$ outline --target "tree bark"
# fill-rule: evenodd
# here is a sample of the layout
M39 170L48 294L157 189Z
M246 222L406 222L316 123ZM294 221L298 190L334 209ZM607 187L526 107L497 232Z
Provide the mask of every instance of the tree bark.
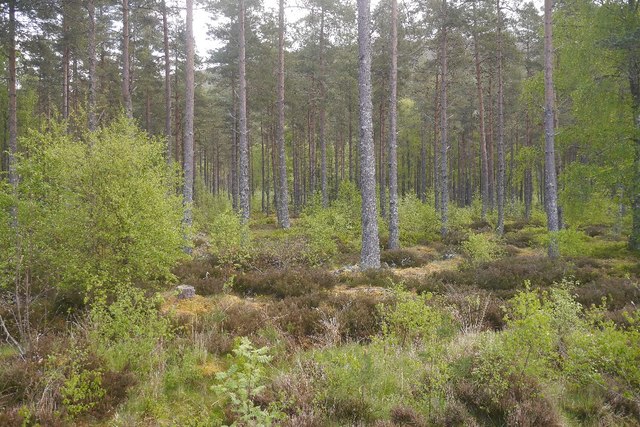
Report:
M122 93L125 113L128 118L133 118L130 84L130 66L129 43L129 0L123 0L122 4L123 18L123 32L122 65L123 69L122 74Z
M441 138L440 155L440 167L441 171L440 175L441 183L440 181L441 204L440 208L441 216L441 234L444 238L448 231L447 221L448 222L449 185L448 174L448 136L447 132L448 128L447 117L447 26L446 22L447 16L447 5L446 0L443 0L443 19L441 39L441 83L440 116L440 134Z
M318 82L320 90L319 97L320 108L319 115L319 137L321 156L321 184L322 206L327 208L328 204L328 189L327 166L327 151L325 133L326 106L325 99L326 95L325 66L325 10L323 5L321 9L320 24L319 59L319 75Z
M70 90L69 86L70 80L70 59L69 36L69 27L67 15L68 13L68 1L64 0L62 4L62 27L63 43L62 66L63 73L62 90L62 115L65 120L69 118L69 96Z
M502 235L504 231L505 189L505 164L504 141L504 107L503 62L502 11L501 11L500 0L496 0L498 20L497 36L498 42L498 67L497 71L498 75L498 139L497 145L498 155L497 197L498 211L497 235Z
M185 76L185 107L183 151L184 169L184 177L183 200L185 208L184 215L184 223L186 227L192 226L192 211L194 175L194 133L193 129L194 123L194 55L193 20L193 0L186 0L186 53Z
M171 72L170 54L169 47L168 21L166 0L162 0L162 11L163 33L164 66L164 89L165 115L164 134L166 139L167 149L167 162L171 163L172 157L172 140L171 117L171 82L170 78Z
M96 108L96 29L95 8L95 4L94 0L88 0L87 8L89 17L88 59L89 64L88 87L88 106L87 110L88 120L88 127L90 131L94 131L97 127Z
M17 78L16 71L16 33L15 0L11 0L9 4L9 35L8 58L8 72L9 76L8 87L9 94L8 117L9 138L8 167L8 179L14 193L17 197L18 175L16 165L16 158L18 149L17 140L17 97L16 82ZM17 229L17 208L14 204L11 208L12 226Z
M484 97L482 84L481 69L479 57L479 49L477 36L476 21L476 4L475 0L473 4L474 10L474 28L473 32L474 54L477 93L478 99L479 121L479 130L481 153L481 189L482 209L481 213L482 219L486 219L489 200L489 174L487 152L487 142L485 128L485 124Z
M278 162L279 175L278 204L277 210L279 226L286 229L290 227L288 204L289 199L288 192L288 185L286 161L284 128L285 126L285 103L284 44L285 25L284 20L284 0L279 0L279 33L278 88L278 115L277 138Z
M395 249L399 248L399 229L398 196L397 133L397 47L398 43L397 34L397 23L398 17L397 0L391 0L391 33L390 37L391 53L390 80L390 89L389 108L390 112L389 127L389 234L389 249Z
M550 234L550 241L548 251L549 257L556 258L559 256L559 248L556 234L559 229L559 224L557 198L557 183L555 159L554 122L554 106L553 63L552 22L552 14L553 0L545 0L544 19L544 61L545 101L544 116L545 138L545 202L547 217L547 227Z
M242 222L246 224L249 220L250 215L249 172L249 151L247 129L246 71L245 66L246 57L245 50L245 0L239 0L239 59L238 63L239 67L239 170L239 197L241 216Z
M360 178L362 201L362 247L360 264L362 269L380 268L380 252L377 220L375 158L373 135L371 75L371 56L370 5L369 0L357 0L358 16L359 73L360 123Z

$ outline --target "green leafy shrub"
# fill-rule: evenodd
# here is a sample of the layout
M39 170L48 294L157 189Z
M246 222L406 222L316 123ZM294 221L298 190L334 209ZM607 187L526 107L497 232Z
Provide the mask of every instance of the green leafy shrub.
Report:
M210 214L208 227L210 240L210 252L219 259L221 263L240 264L245 260L250 258L249 247L249 241L250 237L248 225L242 223L239 215L234 212L231 206L226 199L218 199L215 208L215 214Z
M96 353L105 359L109 368L115 371L123 371L126 367L142 377L147 375L163 363L165 357L163 345L163 341L171 337L172 333L170 329L169 320L161 316L157 307L159 302L158 298L149 298L141 291L129 286L121 286L116 300L110 303L100 297L93 305L90 314L91 325L90 334L91 342L95 347Z
M422 203L416 196L412 194L401 198L398 204L400 240L403 245L415 245L421 243L426 243L438 239L440 226L439 218L433 206L429 204Z
M468 239L462 243L462 249L469 259L471 264L475 265L494 260L498 258L502 255L503 251L495 236L482 233L471 233L468 237Z
M560 254L564 256L589 256L591 252L591 242L594 240L583 232L575 229L567 228L569 229L562 229L555 233L555 237L558 243ZM540 244L547 247L552 237L548 232L540 237Z
M254 403L253 399L265 390L265 368L272 358L268 354L268 348L264 347L258 349L254 348L248 338L244 337L238 341L233 351L234 357L234 363L225 371L216 374L217 383L211 387L222 399L228 400L233 411L237 416L237 421L231 425L251 425L270 426L282 418L283 414L273 405L264 409Z
M24 150L17 165L21 180L18 189L18 230L22 251L28 248L29 255L23 258L30 264L23 270L30 270L36 284L46 284L79 292L95 287L109 287L119 283L158 283L172 278L171 267L183 256L182 201L174 190L179 181L177 171L168 167L164 155L164 146L160 140L150 138L127 120L122 119L78 140L61 125L51 122L45 132L33 131L20 141Z
M322 208L321 204L317 202L311 204L303 213L297 226L297 231L307 239L307 247L304 255L308 262L314 265L319 265L333 257L341 250L351 252L359 250L361 233L361 199L358 191L354 184L345 181L341 183L338 198L327 208Z

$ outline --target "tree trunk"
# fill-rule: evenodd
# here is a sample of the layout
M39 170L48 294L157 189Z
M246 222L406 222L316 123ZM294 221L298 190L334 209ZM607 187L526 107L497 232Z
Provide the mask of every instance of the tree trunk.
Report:
M88 0L87 6L89 18L88 59L89 64L88 87L88 106L87 110L88 120L88 127L90 131L94 131L97 127L96 110L96 30L95 7L94 0Z
M9 2L9 35L8 58L8 72L9 76L8 87L9 94L8 117L9 138L8 167L8 179L15 196L17 196L18 176L16 165L16 158L18 149L17 140L17 97L16 82L17 78L16 71L16 33L15 0ZM12 226L17 230L17 206L13 205L11 209Z
M640 251L640 59L631 57L629 60L628 76L632 101L632 114L634 121L636 131L633 139L635 152L632 184L634 189L632 200L632 230L629 239L629 248L635 251Z
M164 82L165 120L164 133L167 145L167 162L171 162L172 145L171 114L171 83L170 78L171 70L169 44L168 23L166 0L162 0L163 39L164 61Z
M379 154L379 188L380 210L380 214L383 218L387 217L386 207L387 209L386 200L386 170L387 166L385 160L385 121L384 100L384 96L382 96L380 104L380 121L379 144L380 153Z
M489 201L489 174L487 152L487 142L485 128L485 121L484 100L482 84L481 69L479 57L479 49L476 30L475 13L476 2L474 0L474 30L473 34L474 52L474 58L478 101L479 119L479 130L481 153L481 181L482 219L486 219Z
M278 162L279 175L278 204L277 210L279 226L286 229L290 227L288 204L289 199L288 194L288 186L286 160L284 128L285 126L285 90L284 86L285 82L284 67L284 36L285 32L284 13L284 0L279 0L279 44L278 77L278 115L277 138Z
M443 0L443 19L441 39L441 71L440 130L441 143L440 150L440 180L441 206L440 204L441 219L441 233L442 237L446 237L447 231L449 194L448 165L447 163L448 159L447 111L447 29L446 20L447 14L446 10L447 6L446 0Z
M249 195L249 151L247 129L246 72L245 67L245 0L239 0L239 105L239 193L241 217L243 223L247 223L250 216Z
M557 198L557 182L555 160L554 125L554 95L553 74L552 14L553 0L545 0L544 23L544 63L545 99L544 117L545 135L545 202L547 217L547 226L551 237L548 250L549 257L556 258L559 256L559 248L556 234L559 229L559 224Z
M397 0L391 0L391 42L390 93L389 108L390 112L389 127L389 234L389 241L388 245L389 249L395 249L399 248L399 226L398 203L398 189L397 140L397 46L398 42L397 37L397 18L398 14L397 5ZM424 140L422 145L424 150Z
M362 236L361 269L380 268L380 253L377 218L375 168L375 156L373 136L371 73L371 56L370 7L369 0L357 0L358 16L359 73L360 123L360 180L362 200Z
M194 49L193 26L193 0L186 0L186 53L185 76L185 92L184 131L183 150L184 172L184 180L183 199L185 208L184 215L184 225L189 228L192 224L193 183L194 185L194 75Z
M122 65L123 69L122 74L122 91L125 113L128 118L133 118L130 84L130 68L129 45L129 0L123 0L122 4L123 16L123 38L122 59L123 57Z
M323 208L328 206L328 190L327 167L327 154L325 134L325 120L326 116L325 107L326 88L325 73L325 59L324 55L325 33L325 10L323 5L321 10L320 25L320 35L319 58L320 69L318 82L320 90L319 99L320 104L319 119L319 134L321 157L321 184L322 204Z
M62 64L63 75L62 88L62 115L65 120L69 118L69 101L70 63L69 32L68 17L67 19L68 9L68 1L64 0L62 4L63 9L62 14L63 47Z
M500 0L496 0L498 20L497 36L498 40L498 134L498 141L497 145L498 155L497 197L498 211L498 215L497 234L501 236L504 231L505 187L505 164L504 141L504 115L503 54L502 23L502 16Z

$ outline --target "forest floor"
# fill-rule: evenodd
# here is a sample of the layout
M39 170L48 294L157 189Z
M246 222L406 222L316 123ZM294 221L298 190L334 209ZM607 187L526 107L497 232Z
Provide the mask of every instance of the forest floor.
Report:
M149 359L158 361L146 380L131 380L130 364L118 372L105 368L80 371L75 397L60 402L73 402L79 413L70 419L68 409L44 421L44 425L284 425L288 426L569 425L640 425L640 374L635 370L640 359L640 335L630 319L640 298L640 266L637 256L627 251L624 239L599 226L583 230L573 252L553 261L547 257L541 238L545 228L512 220L499 240L486 223L476 224L465 230L453 230L446 240L436 239L381 253L383 269L359 272L355 246L338 242L338 251L328 258L311 261L303 255L311 244L299 231L284 232L265 220L252 225L250 249L216 254L207 234L196 235L194 256L174 268L178 283L195 287L196 297L178 300L174 282L160 290L159 316L171 320L172 337L159 336ZM571 349L571 336L559 335L560 348L551 346L552 357L537 350L546 346L540 337L559 332L545 329L568 307L580 307L579 312L604 304L601 341L577 345L612 347L617 369L632 373L623 375L590 361L598 376L575 384ZM43 365L27 360L0 369L0 387L21 387L31 371L40 372ZM91 387L79 385L94 372L102 372L101 386L109 398L106 403L90 404ZM27 418L17 409L0 416L0 424L19 425ZM580 319L577 336L600 337ZM468 246L473 237L481 236L477 248ZM532 292L540 296L540 305L527 297ZM555 288L570 292L556 299ZM574 362L583 369L585 360ZM38 396L31 407L39 408Z

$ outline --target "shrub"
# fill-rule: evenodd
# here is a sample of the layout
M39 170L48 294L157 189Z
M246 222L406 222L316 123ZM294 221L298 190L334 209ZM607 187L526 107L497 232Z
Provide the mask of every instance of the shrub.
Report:
M128 368L142 377L148 374L158 367L164 360L162 341L171 336L169 321L161 316L157 308L158 300L154 298L147 298L143 292L131 287L121 286L118 294L118 298L110 304L104 299L100 298L93 305L90 313L91 327L90 332L91 344L95 346L96 353L105 358L110 369L118 372Z
M21 248L29 248L29 256L24 258L29 264L22 270L29 270L36 283L54 285L81 293L91 287L109 287L119 283L160 283L172 278L170 268L183 256L182 201L174 190L179 181L177 171L168 167L164 155L164 146L160 140L150 138L127 120L122 119L79 140L67 132L63 126L50 122L46 132L33 131L21 141L24 151L17 164L21 180L18 190L18 232L22 243Z
M225 199L219 198L213 208L215 213L209 213L209 221L208 225L210 241L210 253L217 257L222 264L237 264L250 257L249 249L250 237L248 225L242 223L239 215L234 212L229 202Z
M401 198L398 204L400 240L403 245L415 245L421 243L425 243L437 239L439 235L440 222L436 212L433 206L421 202L416 196L412 194Z
M499 244L494 236L481 233L476 234L472 233L465 242L462 243L462 248L464 252L468 257L472 265L476 265L485 262L492 261L500 257L503 251Z
M233 351L235 358L234 362L228 370L216 374L216 379L219 383L212 386L212 390L219 394L223 399L228 400L234 412L242 424L270 426L275 422L283 418L283 414L273 405L265 409L256 405L253 400L265 390L264 380L265 374L265 367L271 360L266 347L255 349L247 337L240 339Z

